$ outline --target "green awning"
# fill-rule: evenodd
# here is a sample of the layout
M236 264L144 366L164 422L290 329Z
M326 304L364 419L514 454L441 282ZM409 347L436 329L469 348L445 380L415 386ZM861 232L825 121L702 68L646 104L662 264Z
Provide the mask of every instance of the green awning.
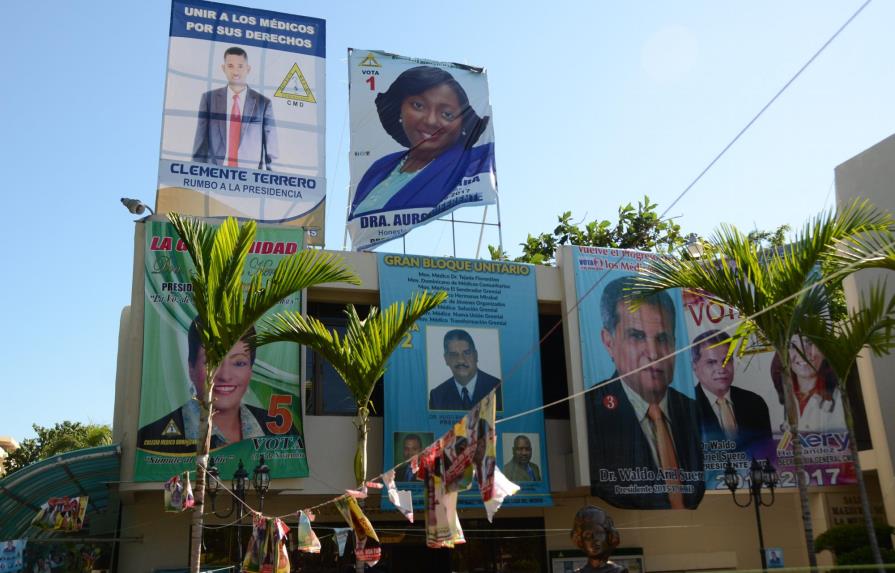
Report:
M117 444L67 452L30 465L0 480L0 540L24 538L36 539L54 536L53 532L29 526L44 502L53 497L72 496L89 496L86 518L88 527L91 519L105 512L109 506L110 495L109 484L118 482L120 478L120 448Z

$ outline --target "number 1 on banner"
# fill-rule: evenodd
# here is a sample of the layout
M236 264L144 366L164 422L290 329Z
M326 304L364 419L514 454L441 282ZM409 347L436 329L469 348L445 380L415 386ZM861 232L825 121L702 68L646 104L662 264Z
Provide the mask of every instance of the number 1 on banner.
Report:
M364 81L370 85L370 89L371 91L375 91L375 76L370 76Z

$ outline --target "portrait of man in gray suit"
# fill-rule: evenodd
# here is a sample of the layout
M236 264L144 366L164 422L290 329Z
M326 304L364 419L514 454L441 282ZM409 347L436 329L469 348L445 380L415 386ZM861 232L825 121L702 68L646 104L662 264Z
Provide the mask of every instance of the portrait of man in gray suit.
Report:
M236 46L227 49L224 54L224 62L221 67L228 81L227 86L205 92L200 99L197 126L193 149L193 161L225 166L270 170L278 155L276 129L271 100L247 86L246 80L251 70L246 51Z

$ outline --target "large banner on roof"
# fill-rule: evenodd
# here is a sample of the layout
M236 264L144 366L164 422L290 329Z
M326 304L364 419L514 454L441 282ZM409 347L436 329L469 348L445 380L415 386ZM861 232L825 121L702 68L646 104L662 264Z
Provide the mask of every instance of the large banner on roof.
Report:
M421 290L446 291L449 295L446 301L421 319L390 359L384 382L385 409L384 470L397 466L396 479L400 488L412 490L417 507L423 502L423 482L413 474L413 458L452 428L472 407L497 387L497 464L509 479L522 487L519 493L506 499L504 505L551 505L543 412L539 411L501 423L502 418L542 406L537 301L534 266L520 263L383 254L378 258L380 298L383 307L398 301L406 301ZM459 494L460 505L480 506L482 502L478 487Z
M323 244L325 196L325 22L319 19L195 0L173 0L172 9L157 201L157 212L175 212L206 217L233 216L307 228L310 244Z
M378 51L349 49L350 181L348 227L354 250L368 250L383 242L403 236L414 228L463 206L494 204L497 198L493 125L485 70L465 65L410 58Z
M626 286L655 254L638 251L587 247L573 248L584 383L586 408L591 491L617 507L645 509L696 508L705 489L725 489L724 470L730 462L745 484L752 458L768 461L779 470L780 487L797 487L792 458L792 434L785 423L779 362L770 352L726 359L729 337L724 331L739 319L737 312L698 294L673 289L646 300L632 313L624 301ZM841 401L830 373L816 349L805 344L804 359L793 354L793 371L812 378L812 390L807 393L801 410L800 425L806 470L812 485L854 484L854 468L847 463L848 439L842 418Z
M189 276L193 268L191 260L173 226L165 221L148 221L146 225L144 327L142 382L134 481L165 481L172 476L195 467L196 442L199 430L199 408L194 396L204 387L205 357L194 326L196 315ZM262 454L273 475L285 477L308 477L308 469L302 429L300 389L300 351L295 344L278 343L253 350L242 340L228 353L215 378L215 413L212 440L212 456L222 476L232 476L241 460L250 473ZM258 230L245 267L245 280L258 271L271 275L279 259L303 248L301 229L261 226ZM301 309L300 296L296 294L281 301L271 312Z

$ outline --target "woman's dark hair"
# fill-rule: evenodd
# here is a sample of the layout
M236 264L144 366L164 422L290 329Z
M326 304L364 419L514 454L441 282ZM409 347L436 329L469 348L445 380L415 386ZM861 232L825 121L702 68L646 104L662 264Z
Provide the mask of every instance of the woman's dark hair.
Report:
M406 70L399 75L386 91L377 95L375 101L381 123L386 132L401 145L409 148L411 144L406 135L400 121L401 105L407 97L418 95L432 88L442 85L447 85L453 89L462 110L462 133L461 138L465 138L465 147L472 147L486 128L489 117L480 118L470 104L466 92L450 73L442 69L431 66L418 66Z
M822 400L831 400L834 394L838 381L834 371L825 358L817 370L816 386L815 389L820 393ZM785 399L783 387L783 366L779 356L776 352L770 367L770 374L781 405L785 405ZM793 389L797 389L798 381L797 376L791 370L790 375Z

